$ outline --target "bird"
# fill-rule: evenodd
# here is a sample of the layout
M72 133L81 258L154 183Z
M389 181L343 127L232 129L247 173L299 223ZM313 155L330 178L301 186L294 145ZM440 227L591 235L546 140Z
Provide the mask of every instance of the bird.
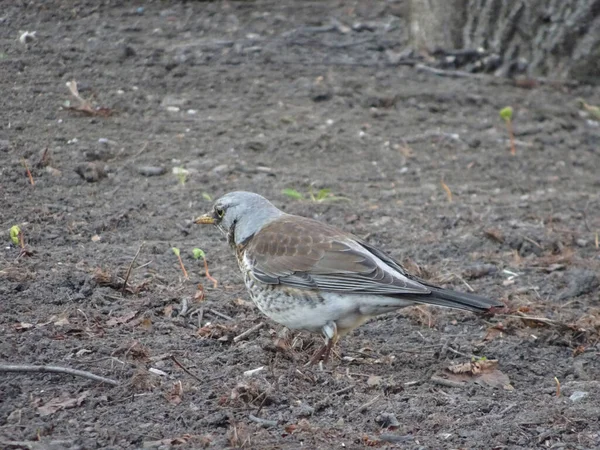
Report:
M327 362L332 348L341 338L374 317L416 304L432 305L474 312L493 312L505 306L501 302L476 295L438 287L409 273L401 264L383 251L360 238L333 226L316 220L283 212L261 195L251 192L236 191L225 194L214 202L212 211L193 220L196 224L216 226L225 236L236 255L239 268L252 301L265 316L289 329L320 333L324 336L324 344L314 355L308 363Z

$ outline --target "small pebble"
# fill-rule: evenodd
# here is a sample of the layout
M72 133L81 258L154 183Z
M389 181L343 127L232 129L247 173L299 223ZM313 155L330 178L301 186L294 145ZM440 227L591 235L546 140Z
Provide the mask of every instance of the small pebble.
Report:
M96 182L105 177L106 175L103 167L95 163L91 162L91 163L80 165L75 168L75 172L83 179L88 182Z
M574 391L569 398L571 401L575 402L583 399L589 395L589 393L584 391Z
M138 168L138 172L142 175L148 177L155 176L159 176L165 174L167 170L163 167L155 166L141 166Z
M33 42L36 38L36 31L31 32L27 31L25 31L19 36L19 41L21 44L25 44Z
M588 245L588 241L584 239L578 239L577 238L576 243L579 247L586 247Z

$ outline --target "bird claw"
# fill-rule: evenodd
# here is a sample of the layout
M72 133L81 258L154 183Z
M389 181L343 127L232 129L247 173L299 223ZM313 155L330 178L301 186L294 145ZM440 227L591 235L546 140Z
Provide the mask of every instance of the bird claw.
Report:
M333 345L338 341L337 325L333 322L328 322L323 328L323 333L325 337L325 345L318 349L310 360L305 366L314 366L322 360L323 364L327 364Z

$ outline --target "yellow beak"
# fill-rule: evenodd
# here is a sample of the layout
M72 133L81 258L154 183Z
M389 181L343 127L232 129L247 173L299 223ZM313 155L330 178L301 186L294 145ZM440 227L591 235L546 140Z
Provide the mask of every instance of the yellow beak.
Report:
M215 220L213 216L209 214L205 214L195 219L193 223L198 224L207 225L205 224L211 225L215 223Z

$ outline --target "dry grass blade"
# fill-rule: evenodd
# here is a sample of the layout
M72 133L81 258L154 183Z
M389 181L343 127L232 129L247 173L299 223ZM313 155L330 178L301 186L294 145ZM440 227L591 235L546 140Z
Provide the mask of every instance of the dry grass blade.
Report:
M443 188L447 196L448 202L451 203L453 202L453 196L451 191L447 184L442 180L441 183L442 188Z
M33 177L26 161L25 158L22 158L21 162L25 169L31 185L34 186L35 184Z
M0 372L27 372L50 373L58 373L71 375L85 378L103 383L105 383L116 386L118 382L114 380L94 374L90 372L74 369L64 367L54 366L21 365L8 365L0 364Z

